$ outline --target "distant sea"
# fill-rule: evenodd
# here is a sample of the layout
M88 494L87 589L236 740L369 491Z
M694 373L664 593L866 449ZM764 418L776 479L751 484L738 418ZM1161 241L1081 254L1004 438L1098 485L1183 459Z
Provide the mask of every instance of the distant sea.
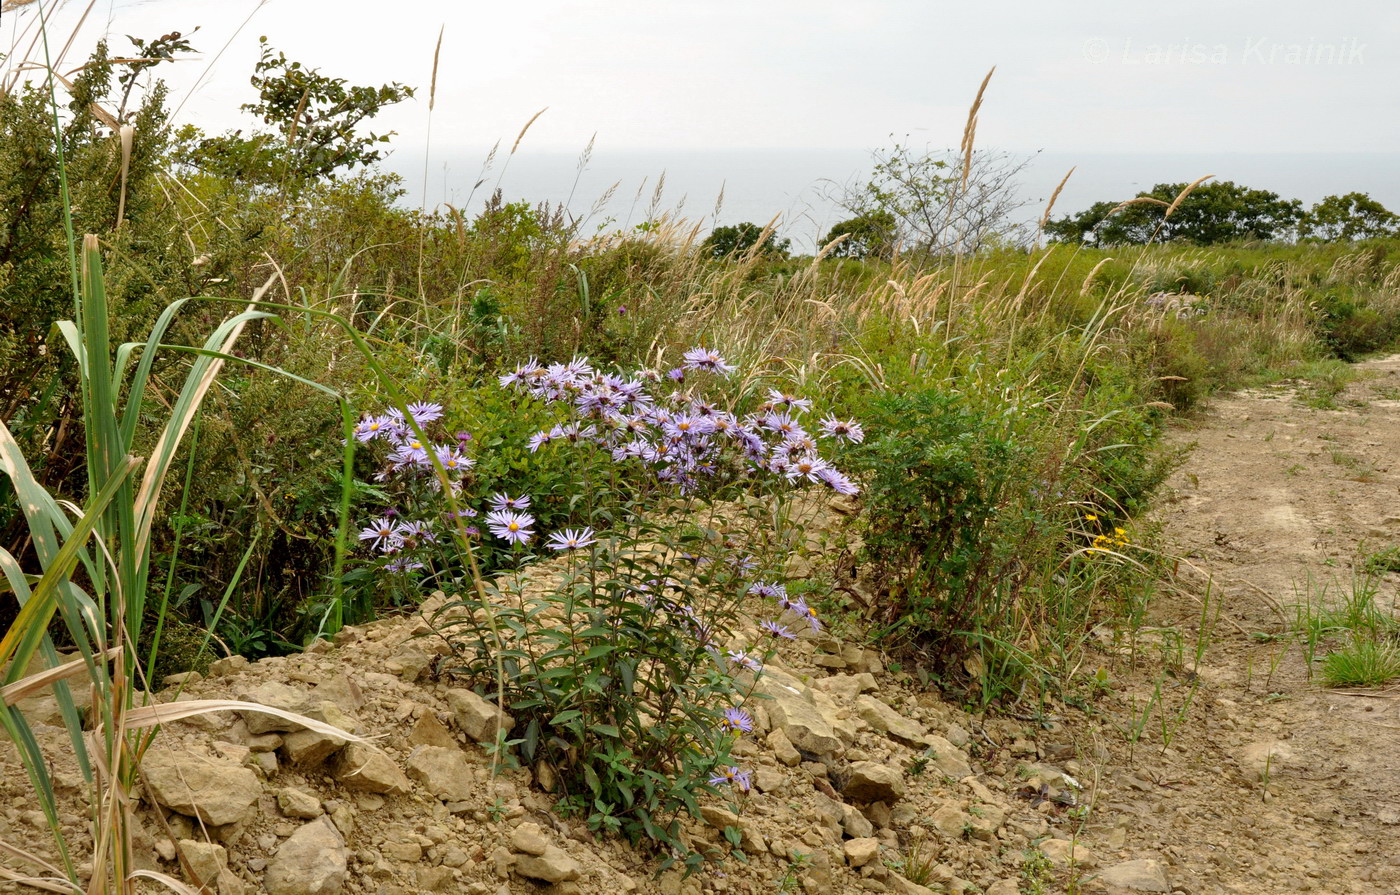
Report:
M507 162L502 151L489 170L481 171L488 150L435 150L428 165L425 193L423 155L399 150L387 160L386 168L403 176L408 191L404 202L434 207L443 202L474 213L498 185L507 201L566 203L571 213L585 220L583 233L630 228L646 220L654 209L700 224L702 234L717 225L751 221L762 225L779 215L779 230L799 251L809 251L833 224L850 216L835 201L847 184L859 185L869 176L872 160L868 150L595 151L581 172L578 153L532 151L525 145ZM1054 216L1078 211L1099 200L1121 201L1162 182L1188 182L1207 174L1312 203L1328 195L1360 191L1400 214L1400 153L1243 153L1153 154L1045 152L1033 154L1019 181L1019 194L1027 203L1021 214L1026 221L1038 220L1052 191L1072 166L1077 168L1055 204Z

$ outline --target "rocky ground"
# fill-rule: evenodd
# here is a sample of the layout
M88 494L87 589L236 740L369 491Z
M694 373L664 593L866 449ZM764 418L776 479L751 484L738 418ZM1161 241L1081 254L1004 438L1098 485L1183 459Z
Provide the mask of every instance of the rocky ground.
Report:
M1140 627L1099 632L1085 653L1083 697L1021 717L970 715L924 688L873 650L831 639L792 644L761 678L755 730L738 749L756 784L737 812L715 800L688 829L693 842L723 843L723 827L737 826L748 862L731 861L686 879L552 811L550 798L524 770L495 776L480 745L502 721L493 705L433 672L437 651L420 618L397 618L350 630L299 655L248 663L234 657L185 682L178 698L241 698L310 715L362 736L367 743L345 742L264 715L227 712L167 726L146 760L137 854L146 865L202 882L210 892L327 895L334 893L756 893L760 892L1179 893L1400 893L1400 776L1396 775L1400 704L1395 691L1327 692L1310 683L1300 649L1284 637L1296 583L1332 572L1346 575L1360 541L1400 536L1393 462L1400 439L1400 359L1364 365L1368 377L1326 410L1308 408L1287 388L1233 395L1174 435L1178 443L1198 443L1158 514L1168 548L1181 559ZM47 834L10 749L0 747L0 840L40 847ZM57 767L61 791L77 795L76 771ZM76 834L84 824L76 805L63 821ZM59 728L40 725L39 736L61 742Z

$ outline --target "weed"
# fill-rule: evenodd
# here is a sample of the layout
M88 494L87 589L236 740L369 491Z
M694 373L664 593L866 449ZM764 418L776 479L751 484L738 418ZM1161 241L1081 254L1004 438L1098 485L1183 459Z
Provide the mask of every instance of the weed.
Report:
M1327 686L1340 687L1365 687L1382 685L1400 676L1400 648L1392 643L1380 641L1359 632L1345 646L1326 655L1322 664L1322 676Z

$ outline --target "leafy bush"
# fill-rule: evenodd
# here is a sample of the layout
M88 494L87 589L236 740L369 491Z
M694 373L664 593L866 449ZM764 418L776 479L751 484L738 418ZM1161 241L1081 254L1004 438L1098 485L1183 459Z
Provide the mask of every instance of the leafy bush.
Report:
M884 619L894 627L904 627L944 655L963 642L961 635L975 627L978 615L990 609L991 596L1016 559L1015 543L998 538L997 529L1008 522L999 512L1022 477L1030 458L1027 445L1018 441L1002 421L977 411L963 395L931 388L911 393L881 395L872 401L867 412L867 424L880 433L856 453L855 463L866 484L866 551L875 579L887 601Z

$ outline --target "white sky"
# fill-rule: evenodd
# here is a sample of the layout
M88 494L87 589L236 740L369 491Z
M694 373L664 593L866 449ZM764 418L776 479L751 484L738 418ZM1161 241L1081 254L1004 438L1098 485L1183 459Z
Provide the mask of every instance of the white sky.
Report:
M1019 150L1127 152L1392 152L1400 147L1400 4L1385 0L1272 1L992 0L978 4L906 0L517 0L513 2L402 0L209 0L98 0L69 61L79 61L100 33L111 32L114 52L126 49L125 33L146 37L202 26L193 41L202 58L162 69L186 120L212 131L247 125L236 106L253 98L249 81L261 33L291 57L360 85L398 80L421 88L418 100L384 113L376 128L397 130L399 146L425 146L433 47L440 26L446 25L431 140L432 152L510 142L535 111L549 106L525 139L531 149L578 151L597 132L599 149L873 148L908 133L917 145L957 146L969 102L988 67L998 66L980 116L978 145ZM33 5L0 20L0 51L6 51L36 13ZM70 0L52 15L50 33L65 37L86 2ZM232 42L192 93L191 87L230 38Z

